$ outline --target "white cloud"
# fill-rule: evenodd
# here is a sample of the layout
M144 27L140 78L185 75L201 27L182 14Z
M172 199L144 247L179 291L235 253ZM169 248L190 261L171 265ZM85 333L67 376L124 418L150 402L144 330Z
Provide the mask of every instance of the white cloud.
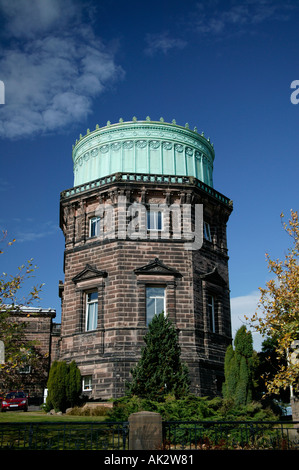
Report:
M167 32L164 32L156 34L147 34L145 39L147 44L145 51L146 54L150 55L154 55L156 53L161 52L166 55L171 49L182 49L186 46L187 42L184 40L178 38L170 37Z
M23 137L38 133L47 133L81 121L92 111L93 99L105 91L110 82L123 77L123 70L115 62L113 52L103 45L100 39L96 37L90 23L84 23L81 5L72 0L20 0L16 1L0 0L0 9L6 21L1 37L8 45L0 57L0 78L5 84L5 105L0 107L0 137L8 138Z
M78 5L74 4L71 0L63 0L63 7L61 0L0 0L0 6L2 13L7 20L4 30L10 36L25 38L34 38L37 33L42 33L51 29L53 25L60 26L66 22L78 12Z
M219 0L212 0L208 3L204 2L197 3L197 14L193 15L193 20L196 30L203 34L209 34L217 35L230 32L230 34L244 32L249 30L253 26L269 20L273 20L284 21L288 19L296 6L293 0L287 0L284 2L278 2L275 0L245 0L240 3L232 0L225 2L219 2Z
M260 291L254 291L246 295L237 297L231 298L231 311L232 329L233 339L236 332L244 323L247 327L247 329L251 331L253 337L253 341L254 349L258 351L261 349L261 343L263 342L264 338L253 329L250 326L248 321L246 321L245 316L249 318L258 310L258 304L260 297Z
M17 231L15 236L17 244L18 243L31 242L54 235L57 235L60 231L60 230L56 223L49 221L42 223L39 222L37 223L32 220L28 218L21 223L22 224L18 223L19 226L23 227Z

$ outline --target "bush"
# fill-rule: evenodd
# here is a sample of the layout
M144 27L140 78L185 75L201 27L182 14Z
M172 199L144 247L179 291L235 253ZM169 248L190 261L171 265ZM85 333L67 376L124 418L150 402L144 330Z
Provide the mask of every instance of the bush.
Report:
M114 402L114 407L108 411L107 416L110 421L127 421L131 413L143 411L148 411L157 412L161 414L163 421L211 421L228 420L226 421L243 420L276 420L277 416L268 408L264 409L261 403L257 402L253 402L243 406L236 406L233 400L229 400L218 398L210 399L206 397L198 397L191 395L186 396L185 398L177 399L172 395L167 395L164 402L144 399L136 396L120 398Z
M74 361L69 365L63 361L54 361L50 369L47 386L48 390L48 394L46 402L45 410L49 411L54 408L57 411L65 412L66 408L80 404L81 384L81 375L79 370Z
M68 415L79 416L107 416L109 411L109 408L102 406L90 407L86 406L84 407L80 407L76 406L76 407L70 409L67 413Z

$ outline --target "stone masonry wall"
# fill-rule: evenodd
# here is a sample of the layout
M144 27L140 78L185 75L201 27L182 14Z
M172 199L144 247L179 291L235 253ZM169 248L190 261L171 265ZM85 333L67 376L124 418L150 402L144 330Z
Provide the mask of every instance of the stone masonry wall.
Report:
M163 285L166 289L166 310L178 329L183 361L189 365L193 393L215 395L220 390L225 350L231 340L229 296L226 237L226 224L230 211L220 207L217 201L202 198L195 190L193 200L204 204L204 211L212 227L213 239L205 242L199 251L185 250L184 240L164 239L146 239L102 240L90 238L88 233L89 217L94 215L99 204L104 202L114 204L120 194L126 194L129 202L150 203L181 202L186 193L182 187L166 188L162 187L146 188L137 185L115 187L76 197L61 203L61 225L66 239L64 261L65 278L62 290L62 317L59 356L61 360L70 361L74 359L80 368L81 375L92 375L92 397L104 399L123 395L125 381L130 380L130 370L139 359L144 336L146 332L146 312L145 289L147 285ZM84 322L86 293L95 287L98 292L98 328L94 331L85 331ZM206 298L210 291L217 299L216 332L209 332L206 305Z

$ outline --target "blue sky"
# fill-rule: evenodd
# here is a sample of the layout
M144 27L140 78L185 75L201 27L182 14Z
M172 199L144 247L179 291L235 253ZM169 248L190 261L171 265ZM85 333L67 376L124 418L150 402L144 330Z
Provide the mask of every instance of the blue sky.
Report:
M233 332L240 326L244 315L255 312L259 290L270 278L265 259L266 251L274 258L282 258L291 242L281 227L280 213L284 212L288 220L291 209L298 210L299 105L291 103L291 83L299 78L299 2L290 0L196 1L167 0L150 2L115 0L92 1L60 0L0 0L0 79L5 83L5 104L0 104L0 229L8 232L8 239L16 238L15 245L6 248L2 242L1 272L16 273L17 267L28 259L33 258L38 267L34 283L45 282L40 305L57 309L57 322L60 318L60 300L58 296L58 281L63 278L63 259L64 239L59 227L59 199L61 190L73 187L72 146L81 133L120 119L131 120L133 116L158 120L161 116L170 123L174 118L180 126L188 123L210 138L215 148L214 187L234 201L234 210L228 224L229 261Z

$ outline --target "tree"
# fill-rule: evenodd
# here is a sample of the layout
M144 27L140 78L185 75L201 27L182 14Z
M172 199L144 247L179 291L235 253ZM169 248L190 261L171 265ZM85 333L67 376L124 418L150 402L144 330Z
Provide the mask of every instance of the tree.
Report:
M247 331L246 326L243 325L237 330L234 342L235 349L230 345L227 349L225 357L225 381L223 385L223 394L225 399L233 399L236 405L245 405L252 401L253 383L253 348L252 335L250 331Z
M256 385L254 398L257 400L263 399L265 403L272 403L273 400L279 400L285 403L289 403L290 398L289 389L284 390L282 389L279 394L268 394L265 384L265 380L272 380L276 373L278 369L280 360L277 356L276 350L277 346L277 341L272 338L266 338L263 342L261 346L261 351L257 353L258 361L255 368L254 373ZM284 359L284 366L288 362Z
M269 271L275 275L275 278L266 283L266 288L260 288L261 295L258 306L261 310L262 314L257 311L250 320L253 328L264 336L271 338L275 341L275 350L278 360L276 373L268 378L266 382L267 394L279 393L281 389L292 387L295 393L299 394L299 364L298 360L290 360L290 358L298 357L298 353L296 350L296 342L299 338L299 232L298 213L291 209L291 217L288 223L283 222L284 215L280 214L284 229L292 239L292 245L288 250L283 261L278 260L272 260L267 253L266 255Z
M72 361L69 366L69 368L66 381L66 397L67 401L71 408L78 404L79 397L81 393L82 389L81 373L75 362L76 361Z
M178 339L178 334L174 326L168 317L162 313L154 316L148 328L148 333L144 336L145 346L142 350L141 357L137 365L131 372L133 377L133 381L129 386L129 391L132 395L136 395L141 397L160 401L164 399L166 395L171 394L178 398L188 394L190 382L187 366L182 363L180 358L181 352Z
M237 370L235 366L235 355L234 350L232 345L229 345L226 351L224 365L225 382L223 384L223 396L226 398L230 398L234 397L237 381L238 377L237 376Z
M20 298L18 297L24 285L33 275L36 269L31 258L31 260L19 267L16 275L9 275L3 272L0 277L0 339L4 342L5 352L5 362L0 365L0 388L3 392L12 387L18 387L20 384L20 370L28 365L35 368L39 360L39 372L44 371L43 367L44 359L38 350L38 343L34 341L28 341L25 334L26 322L20 321L21 315L23 314L22 307L31 305L34 301L38 300L42 285L32 287L26 297ZM3 233L2 244L6 237L6 233ZM11 246L15 240L7 243L7 246ZM29 375L36 380L36 375ZM3 255L3 250L0 254Z
M49 374L47 386L48 390L47 400L47 404L49 408L53 408L58 411L65 411L66 407L66 387L67 365L65 362L54 361L50 369Z
M81 374L74 360L69 365L64 361L54 361L51 366L49 373L48 384L47 382L48 393L46 403L48 409L54 408L55 410L64 412L68 407L72 407L78 405L80 401L81 387Z

